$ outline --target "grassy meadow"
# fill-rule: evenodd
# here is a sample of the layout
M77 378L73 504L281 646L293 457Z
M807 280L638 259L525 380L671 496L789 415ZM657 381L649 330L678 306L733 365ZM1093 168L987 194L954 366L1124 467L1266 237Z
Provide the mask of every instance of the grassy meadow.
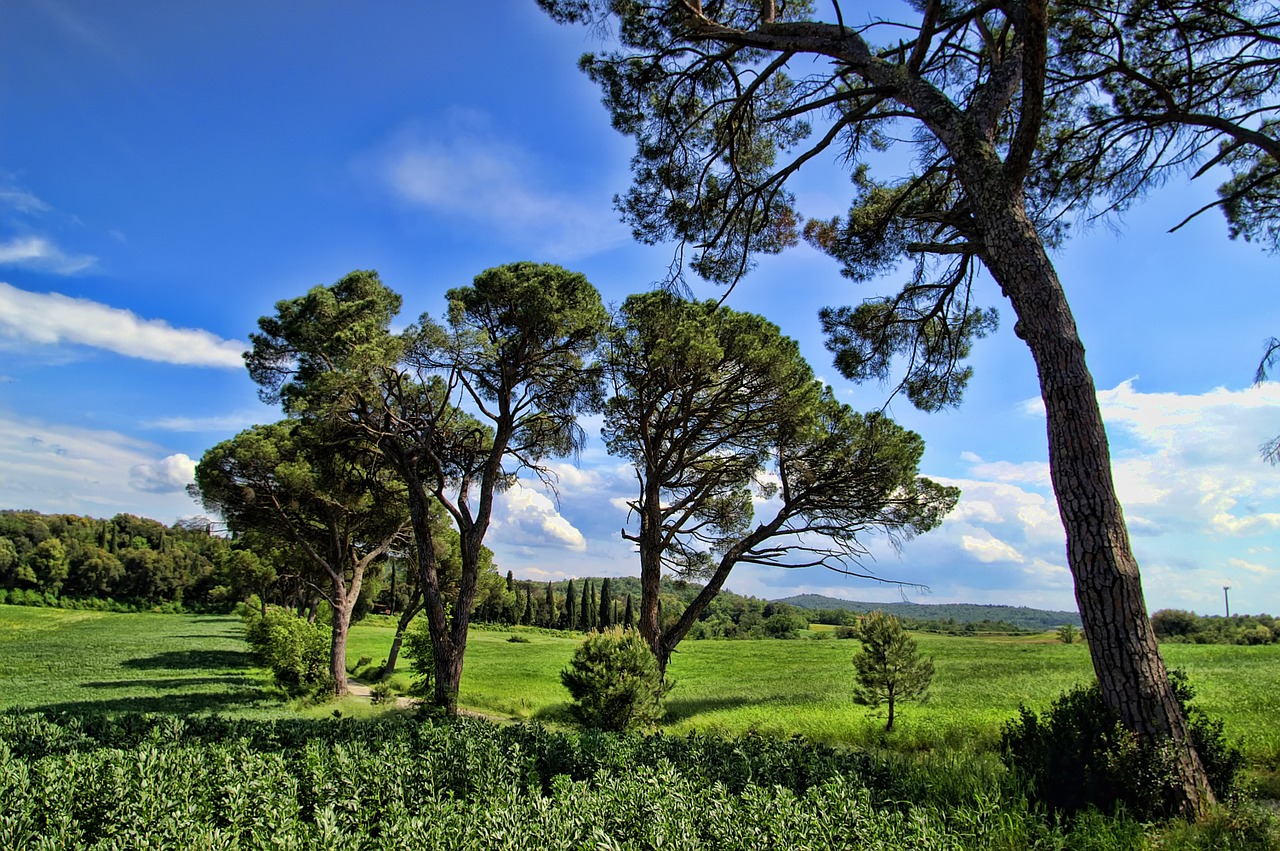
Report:
M797 735L828 744L886 744L883 714L851 703L855 641L813 637L790 641L688 641L681 644L667 672L676 685L668 697L666 729L678 735L692 730L729 736L753 732L777 736ZM935 658L936 673L927 704L902 704L891 744L896 750L989 749L1021 703L1039 711L1065 690L1092 680L1088 648L1082 643L1063 645L1054 635L961 637L917 634L920 651ZM568 723L568 696L559 679L580 639L520 628L471 631L459 703L470 710L505 719ZM1198 706L1224 719L1227 735L1242 740L1251 763L1280 765L1280 725L1275 723L1276 694L1280 694L1280 644L1258 647L1170 644L1161 648L1169 667L1185 669L1196 689ZM385 659L395 632L392 619L372 617L354 627L347 652L350 665L367 656L377 663ZM411 681L409 660L402 655L394 684L406 691ZM528 643L510 643L511 635L523 636Z
M935 658L936 674L927 704L902 704L894 735L883 735L883 713L851 703L852 659L858 642L829 638L817 630L808 638L789 641L688 641L681 645L667 672L676 685L668 697L666 729L675 735L695 731L730 736L753 733L848 745L889 745L897 750L989 750L1020 703L1041 710L1063 691L1092 678L1088 650L1083 644L1063 645L1051 635L955 637L918 634L921 651ZM241 621L233 616L110 613L0 606L0 709L18 707L64 711L127 711L260 717L331 714L335 705L285 704L266 672L256 666L243 641ZM459 704L470 711L505 720L568 724L568 695L558 679L580 638L517 628L508 630L476 629L471 633ZM1169 665L1185 669L1197 691L1197 704L1224 721L1228 736L1242 741L1251 764L1280 768L1280 725L1275 724L1275 695L1280 693L1280 646L1170 645L1161 648ZM395 631L392 618L372 617L354 626L348 648L349 668L366 656L378 664L386 657ZM412 681L410 660L402 655L393 686L406 693ZM354 697L337 707L346 714L369 715L381 711Z
M572 730L560 677L578 638L526 629L472 631L459 705L498 720L538 720L543 726L489 724L474 720L440 726L409 721L401 710L350 697L340 704L285 700L247 651L238 617L103 613L0 606L0 710L33 709L45 714L0 711L0 845L7 848L94 847L358 847L416 848L621 847L713 847L1024 849L1250 849L1275 847L1280 825L1265 803L1226 808L1206 825L1145 825L1127 817L1089 813L1061 822L1044 817L991 752L1000 730L1021 702L1038 709L1091 675L1087 647L1042 636L917 637L937 668L930 703L904 706L893 735L883 734L883 715L850 702L854 642L812 634L800 640L687 642L673 658L665 737L611 737ZM1228 737L1240 740L1261 798L1277 798L1280 754L1273 695L1280 693L1280 647L1167 645L1167 661L1188 671L1202 707L1224 720ZM353 628L348 662L384 659L395 631L391 618L372 617ZM412 679L406 657L392 685L406 689ZM153 717L106 718L100 713L155 712ZM816 748L802 740L867 748Z

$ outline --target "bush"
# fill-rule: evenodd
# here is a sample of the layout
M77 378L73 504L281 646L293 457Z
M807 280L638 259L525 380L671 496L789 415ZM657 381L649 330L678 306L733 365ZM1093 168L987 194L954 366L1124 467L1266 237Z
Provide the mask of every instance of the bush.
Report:
M1042 718L1023 706L1019 718L1006 724L1000 741L1003 761L1029 781L1033 797L1055 811L1071 814L1092 806L1110 812L1121 806L1140 818L1167 818L1177 813L1173 795L1175 779L1172 755L1165 747L1144 747L1105 704L1098 684L1079 686L1056 699ZM1226 741L1221 720L1211 719L1201 710L1188 704L1195 694L1181 670L1170 673L1175 695L1187 716L1192 740L1216 794L1223 799L1231 794L1242 759L1241 751Z
M655 658L643 638L636 631L624 631L616 627L588 637L576 650L568 668L561 672L561 680L573 697L571 712L584 726L620 732L632 727L651 725L661 718L663 698L672 685L663 683Z
M429 696L434 692L434 659L429 626L425 618L417 618L410 629L406 631L404 639L404 649L411 661L411 666L415 675L411 690L414 695Z
M311 689L326 685L329 681L330 634L327 629L289 612L271 608L265 616L254 614L247 619L246 640L266 666L271 669L278 684L290 689Z

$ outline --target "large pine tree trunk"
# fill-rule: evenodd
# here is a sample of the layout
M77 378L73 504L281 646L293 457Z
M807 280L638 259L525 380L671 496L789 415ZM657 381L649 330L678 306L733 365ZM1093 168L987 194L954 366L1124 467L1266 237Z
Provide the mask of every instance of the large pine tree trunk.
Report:
M334 582L333 617L331 640L330 668L335 697L344 697L348 691L347 673L345 668L346 658L346 648L350 624L356 596L348 594L342 583Z
M1015 333L1028 344L1036 364L1046 411L1051 478L1066 536L1067 558L1094 668L1105 700L1128 727L1147 743L1172 742L1179 776L1179 805L1186 817L1200 817L1214 800L1204 768L1191 742L1187 722L1174 695L1146 609L1139 572L1113 482L1109 447L1091 373L1065 294L1040 239L1018 203L1012 203L1006 213L982 216L988 267L1012 303L1018 318Z

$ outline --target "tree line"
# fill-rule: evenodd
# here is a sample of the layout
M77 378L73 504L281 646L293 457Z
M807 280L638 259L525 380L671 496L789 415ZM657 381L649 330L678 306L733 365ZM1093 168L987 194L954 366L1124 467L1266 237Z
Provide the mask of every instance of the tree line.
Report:
M154 520L123 513L106 520L67 514L44 514L33 511L1 510L0 521L0 602L57 605L68 600L84 605L131 607L179 606L192 609L222 609L255 592L260 585L256 561L234 551L229 540L209 534L205 524L167 526Z

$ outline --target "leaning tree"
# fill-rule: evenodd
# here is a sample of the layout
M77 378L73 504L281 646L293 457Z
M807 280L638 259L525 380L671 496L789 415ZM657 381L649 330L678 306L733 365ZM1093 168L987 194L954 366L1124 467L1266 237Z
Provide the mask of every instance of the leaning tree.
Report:
M714 302L692 302L661 290L629 297L621 307L607 348L606 368L613 392L605 407L604 437L609 451L634 464L639 493L627 503L639 526L622 537L635 543L640 557L641 589L638 630L651 646L663 673L676 646L714 599L735 566L743 563L793 568L823 565L849 574L866 551L864 537L877 530L896 541L933 528L954 505L959 492L917 476L924 442L882 414L859 415L824 391L792 340L761 316L736 311ZM664 626L659 616L660 580L666 570L705 583L679 616Z
M832 20L817 20L811 1L665 0L619 3L610 0L538 0L556 20L615 27L617 49L583 58L582 66L601 87L616 128L635 138L634 185L619 204L639 238L693 246L692 269L719 282L737 282L758 253L776 253L804 238L839 261L847 277L864 282L909 260L915 272L900 291L822 316L840 371L852 380L887 376L900 357L906 366L902 387L915 405L930 410L957 403L971 372L963 364L973 341L995 327L995 311L978 305L974 286L980 267L992 277L1017 318L1013 332L1027 344L1035 363L1045 406L1051 478L1067 540L1067 558L1101 690L1128 728L1153 747L1170 741L1182 811L1200 815L1214 798L1158 650L1111 472L1110 454L1093 380L1070 306L1046 248L1061 237L1059 200L1046 185L1028 179L1046 142L1050 15L1047 0L945 3L940 0L913 0L909 19L852 25L836 0ZM854 196L848 215L804 222L787 183L800 168L823 156L851 166ZM915 162L905 177L876 178L875 155L900 139L915 148Z

